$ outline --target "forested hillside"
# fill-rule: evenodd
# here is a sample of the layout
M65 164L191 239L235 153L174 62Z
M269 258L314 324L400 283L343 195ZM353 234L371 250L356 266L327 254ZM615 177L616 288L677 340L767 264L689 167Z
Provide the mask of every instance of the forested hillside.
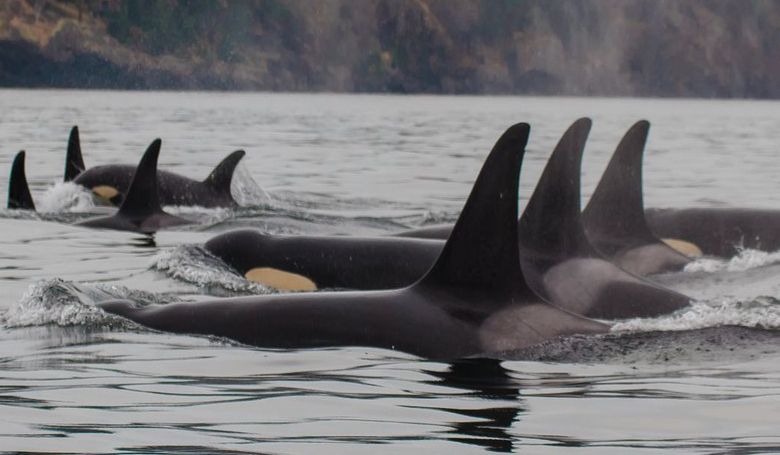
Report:
M4 0L0 5L0 86L273 90L300 91L469 93L739 97L780 98L780 1L768 0L213 0Z

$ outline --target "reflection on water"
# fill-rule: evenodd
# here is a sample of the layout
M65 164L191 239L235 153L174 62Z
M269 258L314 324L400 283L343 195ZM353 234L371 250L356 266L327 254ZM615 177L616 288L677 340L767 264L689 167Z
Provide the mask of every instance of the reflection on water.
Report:
M484 404L476 408L459 409L455 408L439 408L439 410L449 412L469 419L464 421L456 421L451 424L450 440L480 446L495 452L513 452L514 446L512 438L507 431L516 420L522 410L521 405L519 385L512 378L500 362L492 359L472 359L451 364L444 372L430 371L430 374L439 378L441 385L466 390L469 396L479 399Z

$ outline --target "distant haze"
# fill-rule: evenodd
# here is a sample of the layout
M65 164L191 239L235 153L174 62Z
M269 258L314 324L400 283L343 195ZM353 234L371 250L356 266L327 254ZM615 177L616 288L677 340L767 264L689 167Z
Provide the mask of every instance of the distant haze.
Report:
M0 5L0 86L159 89L203 89L422 93L490 93L582 95L780 98L780 1L770 0L237 0L215 1L159 0L4 0Z

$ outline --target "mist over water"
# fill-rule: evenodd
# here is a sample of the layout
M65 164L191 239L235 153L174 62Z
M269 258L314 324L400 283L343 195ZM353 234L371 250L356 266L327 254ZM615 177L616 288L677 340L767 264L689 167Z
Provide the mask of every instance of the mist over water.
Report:
M583 199L587 200L620 137L636 119L652 121L643 177L647 207L736 206L780 208L776 182L780 105L776 102L555 98L27 91L0 91L1 167L8 170L16 150L27 150L27 174L39 214L0 209L0 364L0 452L57 453L397 453L403 451L474 453L515 451L601 453L779 452L780 348L776 334L780 323L780 270L777 253L746 251L730 261L701 258L681 273L658 276L655 280L698 299L692 307L662 318L620 321L608 338L570 341L546 361L473 361L447 365L378 349L263 350L219 339L155 333L101 312L93 304L109 298L129 298L141 304L274 292L246 281L199 247L212 236L233 228L254 227L276 234L379 235L414 226L454 221L489 149L508 125L525 120L533 127L521 178L521 210L559 136L576 117L589 116L595 120L583 164ZM202 180L225 155L239 148L247 150L232 190L243 206L235 209L167 208L197 223L147 238L133 233L90 230L69 224L109 210L75 185L61 183L68 130L78 124L86 166L136 162L153 138L163 138L159 167ZM655 330L675 332L652 342L640 334ZM719 332L721 325L740 325L740 332ZM0 188L8 188L8 172L0 172Z

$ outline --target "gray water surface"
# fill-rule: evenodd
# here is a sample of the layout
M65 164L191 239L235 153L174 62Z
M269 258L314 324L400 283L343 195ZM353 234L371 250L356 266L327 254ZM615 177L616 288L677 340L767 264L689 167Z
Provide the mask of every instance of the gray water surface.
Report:
M705 335L662 335L647 345L643 336L579 341L544 361L476 361L451 365L421 360L402 353L373 349L268 350L237 345L226 340L155 333L103 314L93 303L113 295L155 302L263 292L199 256L197 245L228 228L253 226L276 233L381 234L424 224L454 220L488 151L507 125L526 120L533 128L521 179L521 202L527 199L558 137L573 120L584 115L594 119L583 168L583 197L589 196L620 137L635 120L647 118L652 125L645 163L645 201L648 206L747 206L780 208L777 177L780 173L780 103L751 101L391 96L0 90L1 188L7 188L7 172L16 150L27 150L27 172L40 215L0 210L0 365L0 452L9 453L418 453L524 452L529 453L780 453L780 304L780 256L749 251L733 261L702 262L691 271L658 279L701 300L689 310L662 319L622 321L622 331L704 329ZM157 234L152 241L132 233L88 230L67 223L104 211L76 188L61 184L67 135L73 124L79 125L86 164L135 163L154 137L163 138L160 167L201 179L226 155L239 147L248 151L234 189L248 204L238 210L170 208L200 221L197 225ZM751 328L721 336L715 326L735 324ZM584 355L567 359L569 348Z

